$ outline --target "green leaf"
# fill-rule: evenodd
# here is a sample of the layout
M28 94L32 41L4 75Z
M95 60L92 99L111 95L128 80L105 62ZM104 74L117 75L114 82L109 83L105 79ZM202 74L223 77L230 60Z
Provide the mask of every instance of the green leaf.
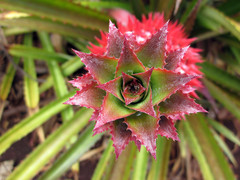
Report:
M62 69L62 73L65 77L70 75L83 67L84 65L81 61L80 59L79 61L79 57L75 56L77 57L74 57L62 64L61 69ZM53 78L50 76L49 76L44 83L42 83L39 90L40 90L40 94L41 93L45 91L50 88L53 84Z
M62 34L60 35L68 36L76 38L81 38L92 41L95 41L94 36L99 36L100 34L98 30L93 30L85 27L81 27L68 24L65 24L61 22L55 21L48 19L44 19L39 17L33 16L21 17L7 18L3 17L2 18L3 14L0 14L0 25L5 26L7 26L19 28L26 28L31 30L42 31L57 33Z
M238 107L228 94L220 88L215 85L211 82L206 79L203 79L204 84L205 84L209 91L212 96L217 100L227 109L240 120L240 107Z
M47 18L55 20L74 25L77 25L85 27L89 27L93 29L98 29L107 30L109 17L106 15L102 13L92 10L86 8L79 5L75 5L72 3L68 1L62 0L55 0L51 1L45 0L33 0L35 1L27 0L20 0L22 1L14 0L1 0L0 3L1 8L18 11L27 13L38 16L43 18Z
M18 166L8 178L8 180L15 179L16 177L19 179L31 179L41 170L43 166L61 150L71 138L72 137L77 134L80 130L84 128L90 118L93 111L90 109L83 108L78 112L77 112L73 118L67 123L65 123L47 138L44 143L41 144Z
M148 161L148 153L145 147L142 147L140 152L137 153L137 156L135 162L133 175L132 180L143 180L147 179L144 177L146 177Z
M179 74L171 72L173 71L168 71L160 69L154 69L151 77L150 83L152 90L153 97L152 95L153 104L155 105L159 103L168 97L177 90L188 82L194 77L192 76L188 76L184 74Z
M198 141L201 146L202 150L206 157L206 159L208 163L215 178L216 179L222 179L231 180L236 179L233 173L220 148L214 138L212 133L207 125L205 118L202 114L198 113L200 114L188 116L186 122L188 122L196 137Z
M43 60L48 62L54 59L55 60L59 62L64 62L73 57L71 56L66 54L51 52L46 51L48 50L39 49L41 48L30 47L22 45L11 45L8 50L11 55L19 57L24 57L36 59Z
M238 92L240 91L240 78L236 78L238 77L232 75L221 69L208 62L203 62L205 63L198 64L202 67L201 71L203 72L206 77L222 85L223 86L235 91Z
M39 92L37 78L34 61L30 58L24 58L24 71L31 77L26 76L25 74L24 79L24 96L26 104L29 108L36 108L38 107L39 99ZM30 34L28 34L24 36L24 44L28 47L32 47L32 35ZM33 79L30 78L35 78Z
M220 123L210 118L208 118L208 123L215 129L220 133L231 141L239 146L240 146L240 139L230 130Z
M167 178L167 174L168 170L169 160L171 148L171 140L169 140L165 137L158 136L157 143L157 156L155 161L153 158L152 163L148 177L148 180L157 180L161 179L162 180L166 180Z
M199 164L201 171L205 180L214 180L214 177L209 165L207 161L207 157L208 158L204 152L197 136L197 135L191 127L188 121L182 121L180 125L181 134L183 131L184 136L183 136L190 148L194 156L197 160Z
M130 175L134 160L134 155L135 157L136 151L137 149L135 144L132 142L130 142L128 146L126 148L121 154L116 161L115 166L114 164L114 169L112 171L111 179L118 180L128 180Z
M0 91L0 99L4 101L7 99L9 93L11 88L12 82L13 81L16 70L16 69L12 63L10 63L7 68L6 72L3 78L2 79ZM13 57L13 62L17 65L19 62L19 58L15 57Z
M175 2L177 1L173 0L163 1L156 0L152 0L150 1L151 3L150 5L151 11L155 11L159 12L164 13L164 15L165 19L169 19L171 17L172 13L173 10L175 6Z
M130 1L131 7L132 9L137 18L140 19L142 18L142 14L146 14L146 11L145 6L142 0L132 0Z
M134 136L140 141L142 145L144 145L154 158L156 158L156 141L157 135L156 131L158 127L158 118L153 117L147 114L139 112L136 112L136 113L127 117L126 117L124 122L128 125L128 129L131 130L132 134L132 136Z
M2 79L0 86L0 120L1 120L3 109L4 111L5 102L7 98L10 91L11 87L15 74L16 70L13 64L11 63L10 62L7 68L6 72ZM13 62L17 65L19 62L19 58L14 57L13 60Z
M69 169L74 163L78 161L80 157L92 147L102 136L103 135L97 134L99 135L92 136L93 133L92 132L94 125L94 123L90 123L92 124L82 133L78 139L75 144L74 144L52 165L50 169L45 172L39 179L39 180L50 179L57 179Z
M219 25L223 26L224 28L228 30L239 40L240 40L240 24L232 19L226 16L221 12L214 8L209 6L204 6L204 8L201 8L201 10L198 15L199 18L203 18L207 20L209 19L211 21L215 24L219 24L213 28L215 28L218 29Z
M105 170L104 174L104 178L103 176L102 180L110 180L112 173L113 168L115 165L116 157L115 156L111 156L109 161L108 162L108 166L106 167L109 167Z
M230 0L226 1L222 2L223 3L219 6L218 7L219 10L223 12L225 13L223 14L230 15L234 15L236 13L240 12L240 4L238 0Z
M27 28L17 27L9 27L7 28L2 29L4 30L4 35L6 36L10 36L22 34L29 33L33 31Z
M26 135L42 124L49 119L49 118L58 113L70 106L62 104L67 100L67 99L75 94L74 90L63 97L52 102L41 109L38 112L31 116L24 119L19 123L17 124L0 137L0 154L1 154L6 151L6 149L10 147L13 143L19 140Z
M189 5L188 5L181 18L180 22L183 24L184 24L189 17L190 17L191 13L198 2L198 0L194 0L192 1L191 1Z
M105 9L110 9L119 8L127 10L127 11L132 12L132 9L129 3L125 2L109 1L90 1L84 0L86 1L78 0L74 0L74 3L77 3L83 5L81 6L91 7L89 8L100 10L104 8Z
M233 47L231 45L230 49L231 47L231 50L236 58L236 59L238 62L238 66L240 66L240 55L239 48ZM240 43L238 43L239 44L240 46Z
M112 153L114 149L112 145L113 145L113 143L110 139L107 147L102 155L101 159L100 160L97 165L96 170L95 168L94 173L92 177L92 180L101 180L101 176L102 177L104 172L107 167L107 164L109 160L112 155Z
M233 155L231 151L223 139L213 130L212 131L212 132L214 136L215 139L220 147L224 152L229 159L234 165L235 167L237 166L237 162Z
M67 94L68 92L67 86L66 86L64 77L58 64L56 60L54 59L52 59L49 63L48 61L48 66L52 79L53 77L53 82L54 88L57 98L59 98ZM55 52L53 47L52 46L50 39L47 33L43 32L39 32L41 33L38 33L41 43L44 49L49 52ZM63 121L67 121L72 118L73 114L74 114L73 109L72 107L68 107L68 108L61 112L62 117Z
M185 13L180 21L180 22L184 23L185 31L189 33L192 29L195 23L195 20L198 12L200 8L200 5L202 0L195 0L193 1L192 1L188 8L185 12Z

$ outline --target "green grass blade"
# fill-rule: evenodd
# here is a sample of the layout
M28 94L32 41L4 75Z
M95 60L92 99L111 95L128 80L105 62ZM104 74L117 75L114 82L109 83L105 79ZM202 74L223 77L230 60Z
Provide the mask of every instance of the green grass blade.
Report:
M240 24L232 19L226 16L221 12L214 8L209 6L204 6L204 8L201 8L201 12L199 12L198 17L205 18L203 19L208 19L213 22L213 23L217 25L214 28L218 29L219 25L223 26L224 28L228 30L239 40L240 40Z
M135 162L133 175L132 179L135 180L145 180L146 178L147 169L148 159L148 153L145 147L142 147L140 152L137 153L136 161Z
M240 139L230 130L220 123L212 119L208 118L208 122L211 126L225 137L229 139L231 141L239 146L240 146Z
M146 14L146 10L144 4L142 0L132 0L130 1L131 7L132 9L137 18L140 19L142 18L142 14Z
M115 166L116 157L115 156L111 156L108 163L108 167L104 173L104 178L103 176L102 180L111 180L111 175L114 173L112 171L114 166Z
M75 56L77 57L75 57L71 59L66 62L61 66L62 72L65 77L70 75L78 70L84 66L84 65L81 61L79 57ZM49 76L44 83L41 84L40 89L39 87L40 93L41 93L52 87L53 83L53 80L51 76Z
M152 11L163 12L164 14L165 19L169 19L175 6L175 2L177 1L173 0L163 1L155 0L151 0L150 3L151 1L150 7Z
M68 141L82 129L83 129L88 122L89 118L90 118L93 111L90 109L82 108L81 110L77 112L73 118L67 123L65 123L60 127L45 140L45 142L40 145L21 163L13 172L8 178L8 180L19 179L30 179L34 177L50 159L54 157L66 144Z
M5 102L7 98L10 91L13 80L15 75L16 69L15 69L13 64L11 63L10 62L7 68L6 72L3 78L2 77L2 81L0 87L0 120L1 120L3 109L4 111ZM13 60L15 64L18 64L19 62L19 58L14 57Z
M190 125L188 121L182 121L180 125L180 133L182 133L185 135L183 136L190 148L194 156L197 160L199 164L202 174L205 180L214 180L214 177L211 171L210 166L207 161L207 156L205 155L200 143L196 135Z
M230 166L226 160L220 148L214 138L206 122L205 118L202 114L198 113L200 114L188 116L186 122L188 122L196 137L198 141L201 146L203 152L207 158L206 158L209 165L215 178L215 179L232 180L236 179L232 171Z
M239 108L227 93L217 86L215 85L211 82L206 79L203 79L204 84L205 84L209 91L212 96L217 100L227 109L240 120L240 106Z
M17 27L9 27L7 28L2 29L4 30L4 35L7 36L19 35L20 34L30 33L33 31L27 28Z
M240 4L238 0L228 0L230 1L225 1L219 6L218 7L219 10L223 12L224 12L224 14L230 15L234 15L236 13L240 12Z
M93 30L85 27L81 27L68 24L65 24L61 22L43 18L32 16L8 18L4 14L0 14L0 25L9 27L24 28L31 29L29 30L43 31L61 34L61 35L68 36L76 38L81 38L92 41L95 41L94 36L99 36L100 34L98 30Z
M101 159L100 160L97 165L96 170L95 168L94 173L92 177L92 180L100 180L102 177L104 172L107 167L107 164L110 158L113 154L112 153L114 149L112 145L113 145L112 139L111 141L110 139L107 147L102 155Z
M100 10L104 8L108 9L117 8L115 7L119 8L127 10L127 11L132 12L132 9L130 5L128 5L130 4L125 2L109 1L88 1L74 0L74 3L78 3L84 6L89 7L93 9L97 9Z
M86 47L90 44L86 41L81 39L82 40L70 37L67 37L65 38L67 42L71 43L76 49L82 51L80 52L90 53L90 50Z
M233 155L231 151L223 139L213 130L212 131L212 132L214 136L214 137L217 142L219 146L223 151L231 162L233 163L235 167L237 166L237 162Z
M7 68L6 72L3 78L1 83L0 94L0 99L4 101L6 100L10 91L11 87L14 77L16 70L13 64L11 63L10 62ZM18 64L19 62L19 58L17 57L13 57L13 60L15 64Z
M231 50L236 58L236 59L238 62L238 66L240 66L240 54L239 49L238 49L235 47L231 46L231 48L230 46ZM240 46L240 43L239 44Z
M78 139L75 144L73 144L71 148L66 152L52 165L50 169L43 174L39 179L39 180L52 179L57 179L76 162L77 162L82 155L87 151L100 139L102 135L98 134L99 135L91 136L93 135L92 131L94 126L94 123L91 123L91 124L81 135Z
M65 109L70 106L62 104L69 99L68 98L74 95L76 91L72 91L63 97L56 100L47 105L38 111L38 112L31 116L24 119L19 123L17 124L0 137L0 154L1 154L6 151L6 149L10 147L13 143L19 140L25 136L39 126L49 119L49 118Z
M8 50L11 55L19 57L30 58L47 61L48 62L52 61L52 59L53 59L59 62L64 62L73 57L69 55L60 53L50 52L47 51L39 48L25 46L23 45L11 45Z
M48 66L51 76L53 80L53 84L56 95L59 98L67 94L68 92L67 86L66 86L64 77L58 64L56 60L54 59L51 60L53 61L48 62ZM54 52L54 48L53 48L49 37L47 33L45 32L39 32L38 35L40 39L42 45L45 50L49 52ZM62 112L61 113L63 121L67 121L72 118L73 114L74 114L73 109L72 107L69 107Z
M24 58L24 71L30 76L35 79L31 79L30 77L26 76L24 76L24 96L27 107L33 109L38 107L39 99L39 92L37 78L34 61L30 58ZM24 36L24 44L27 46L31 47L32 45L32 35L30 34L28 34Z
M130 175L134 160L134 155L135 157L136 151L137 149L135 144L132 141L121 154L116 161L114 168L112 171L111 179L118 180L128 180Z
M171 146L171 140L169 140L165 137L158 136L157 143L157 159L155 160L153 159L151 168L148 176L148 180L157 180L162 179L160 180L165 180L167 179L167 175L168 169L169 161Z
M69 1L61 0L47 1L49 0L20 0L22 1L16 0L1 0L0 3L1 8L18 11L27 13L41 17L42 17L55 20L74 25L77 25L85 27L89 27L93 29L98 29L107 30L108 28L108 23L109 17L106 15L102 13L92 10L86 8L82 6L73 4Z
M198 1L199 0L195 0L191 1L189 5L188 5L186 10L184 12L180 20L181 23L184 24L191 14L191 13L196 5Z
M208 62L205 62L199 65L202 67L201 71L203 72L206 77L220 84L225 87L230 88L228 89L235 90L236 92L240 92L240 79L235 76L232 75L223 70L218 68L212 64Z

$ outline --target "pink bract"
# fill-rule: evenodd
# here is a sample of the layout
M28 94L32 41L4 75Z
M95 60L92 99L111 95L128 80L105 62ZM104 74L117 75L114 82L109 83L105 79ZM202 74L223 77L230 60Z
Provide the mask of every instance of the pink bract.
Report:
M83 106L94 109L95 111L91 119L97 121L94 130L94 134L109 130L112 136L113 144L117 158L130 141L134 141L138 147L143 144L155 159L156 157L156 141L157 135L165 136L174 140L178 140L176 129L174 126L175 121L183 118L185 114L201 112L206 112L200 105L196 104L190 96L197 97L194 91L202 86L199 80L201 74L195 63L201 62L199 49L188 47L194 39L188 39L184 32L183 27L176 23L166 22L162 14L154 13L142 18L142 23L132 15L128 15L128 21L123 23L118 22L118 29L110 21L108 34L101 32L101 38L97 40L101 46L91 45L89 54L73 50L85 65L88 73L71 81L72 85L80 90L65 103L67 104Z

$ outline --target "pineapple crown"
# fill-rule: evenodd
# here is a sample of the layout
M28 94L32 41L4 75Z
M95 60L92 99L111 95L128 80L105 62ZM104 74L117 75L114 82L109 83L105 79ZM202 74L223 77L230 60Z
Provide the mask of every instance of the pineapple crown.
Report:
M94 130L94 134L109 130L112 136L113 144L117 158L130 141L134 141L138 148L143 144L155 159L156 157L156 141L157 135L165 136L174 140L179 140L174 125L175 121L183 118L185 114L201 112L206 112L200 105L196 104L190 96L197 96L194 91L201 86L199 79L202 76L195 63L202 62L198 53L198 49L190 48L189 45L193 39L187 39L183 31L181 26L174 23L164 21L163 15L157 13L143 18L142 23L133 16L129 14L128 23L118 23L119 30L110 20L108 33L101 32L101 39L97 39L101 46L91 45L89 54L73 50L85 65L88 73L71 81L72 85L79 89L76 94L67 101L66 104L84 106L95 110L90 120L95 120L96 124Z

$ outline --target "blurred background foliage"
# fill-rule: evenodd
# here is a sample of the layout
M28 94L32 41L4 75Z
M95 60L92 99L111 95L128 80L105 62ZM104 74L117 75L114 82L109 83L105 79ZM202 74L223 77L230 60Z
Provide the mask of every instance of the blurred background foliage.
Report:
M240 178L240 138L240 5L239 0L159 0L101 0L96 1L78 0L0 0L0 79L0 136L0 179L40 179L44 180L63 179L124 180L131 179L136 180L179 179L231 180ZM90 41L97 44L95 37L100 35L99 30L107 31L109 21L111 12L119 8L129 11L141 19L142 14L146 15L150 12L164 12L165 18L182 23L190 37L198 37L191 45L202 49L201 55L205 61L199 65L204 74L203 83L203 88L198 91L200 98L198 102L210 113L186 116L187 121L181 121L176 124L181 141L176 143L161 136L157 141L157 161L153 159L143 147L139 153L134 144L130 144L116 161L112 145L107 134L92 136L93 124L88 122L93 110L80 107L71 107L62 103L75 93L67 81L86 72L81 61L72 52L71 47L88 53L87 45Z

